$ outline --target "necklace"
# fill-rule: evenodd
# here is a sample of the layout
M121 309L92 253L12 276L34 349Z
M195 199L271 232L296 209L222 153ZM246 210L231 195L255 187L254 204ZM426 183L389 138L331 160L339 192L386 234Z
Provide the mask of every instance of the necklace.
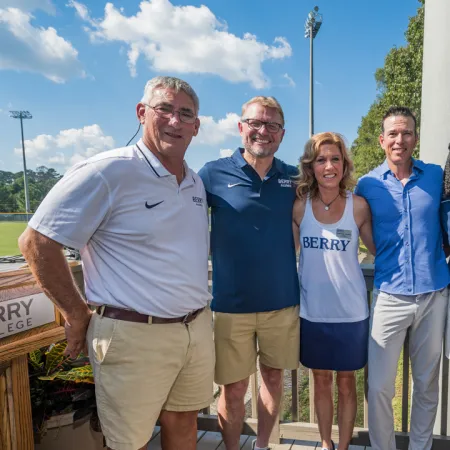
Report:
M324 207L324 208L327 212L329 210L332 203L339 197L340 193L338 193L338 195L330 202L328 204L323 201L319 192L319 198L322 203L323 203Z

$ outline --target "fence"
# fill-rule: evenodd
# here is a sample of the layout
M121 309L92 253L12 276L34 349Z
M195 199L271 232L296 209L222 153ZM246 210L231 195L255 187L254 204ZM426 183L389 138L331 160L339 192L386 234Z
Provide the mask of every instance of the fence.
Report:
M290 413L291 421L280 420L276 425L272 433L270 441L274 443L279 443L280 439L294 439L306 441L320 441L320 436L316 422L314 407L314 393L311 372L309 378L309 392L310 418L309 423L299 421L299 403L298 370L292 370L290 388L287 397L291 397ZM441 364L440 383L440 401L433 439L433 450L449 450L450 442L448 423L449 387L449 360L443 356ZM402 381L401 406L401 431L396 432L396 448L407 450L409 442L409 412L410 384L409 361L409 340L407 334L403 350L403 368L401 373ZM367 367L364 374L365 395L363 405L363 427L355 427L351 445L370 446L370 442L367 427ZM255 435L257 428L257 406L258 382L255 374L251 378L251 390L252 394L251 401L251 417L245 420L243 434ZM198 429L208 431L219 431L217 416L209 414L209 410L205 410L203 415L198 417ZM372 294L373 285L374 269L372 264L361 264L366 282L368 303L370 303ZM338 440L338 427L333 425L332 438Z
M7 213L4 212L0 213L0 222L4 221L5 222L28 222L31 218L33 215L33 213L25 214L27 213Z

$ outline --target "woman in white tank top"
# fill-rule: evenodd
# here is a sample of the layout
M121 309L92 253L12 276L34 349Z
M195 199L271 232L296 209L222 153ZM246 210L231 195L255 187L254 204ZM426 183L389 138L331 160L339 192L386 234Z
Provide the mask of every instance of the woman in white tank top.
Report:
M337 371L338 401L339 450L347 450L351 439L356 413L356 384L354 372L367 364L367 345L369 325L369 315L364 278L358 262L359 236L374 255L375 251L372 239L371 218L369 206L363 198L353 195L350 190L354 185L351 175L353 167L342 136L328 132L315 135L306 143L304 153L300 160L300 175L297 181L297 198L294 205L293 218L293 229L296 246L300 249L299 276L301 293L300 306L300 363L313 370L316 408L323 449L335 449L331 434L333 416L332 371Z

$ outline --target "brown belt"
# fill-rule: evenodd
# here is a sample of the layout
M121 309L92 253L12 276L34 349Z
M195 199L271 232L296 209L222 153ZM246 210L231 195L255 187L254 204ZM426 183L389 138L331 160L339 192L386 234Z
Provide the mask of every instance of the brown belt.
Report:
M142 323L154 324L189 323L193 321L205 308L198 309L189 313L184 316L172 318L163 318L142 314L132 310L128 310L105 305L96 307L96 312L101 315L108 318L121 320Z

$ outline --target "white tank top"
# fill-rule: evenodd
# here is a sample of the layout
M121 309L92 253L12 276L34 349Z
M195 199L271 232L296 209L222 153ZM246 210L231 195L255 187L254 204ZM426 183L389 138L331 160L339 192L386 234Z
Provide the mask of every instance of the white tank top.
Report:
M300 309L300 316L312 322L354 322L366 319L369 314L366 296L366 287L364 277L358 262L359 230L354 220L353 207L353 197L351 192L347 192L346 204L343 215L337 223L331 224L324 224L317 221L313 213L311 201L307 199L304 216L300 225L300 246L299 279L301 292Z

